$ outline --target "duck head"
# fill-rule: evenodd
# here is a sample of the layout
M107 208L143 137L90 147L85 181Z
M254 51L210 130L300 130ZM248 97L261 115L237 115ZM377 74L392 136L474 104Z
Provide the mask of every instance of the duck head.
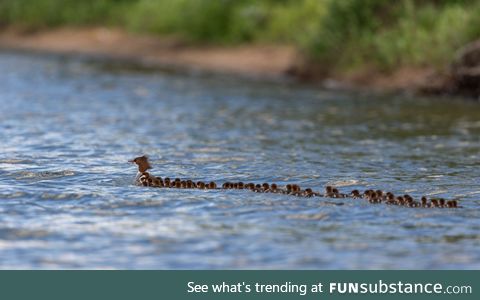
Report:
M152 169L151 165L149 163L148 158L146 155L142 155L144 156L137 157L134 159L129 161L130 163L134 163L137 164L139 172L142 173L146 172L148 169Z

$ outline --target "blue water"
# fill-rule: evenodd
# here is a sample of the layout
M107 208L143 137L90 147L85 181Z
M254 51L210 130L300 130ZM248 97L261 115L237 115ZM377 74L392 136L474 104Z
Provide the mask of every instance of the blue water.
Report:
M268 83L229 77L179 72L143 71L73 59L0 53L0 268L5 269L238 269L480 269L480 104L459 99L419 98L398 95L380 96L322 90L316 87L282 83ZM430 209L368 204L365 200L308 198L234 190L207 191L145 188L132 185L137 169L126 161L142 154L149 154L154 166L152 174L201 180L291 183L320 190L327 184L338 186L342 191L371 188L388 190L397 194L426 195L459 199L463 209Z

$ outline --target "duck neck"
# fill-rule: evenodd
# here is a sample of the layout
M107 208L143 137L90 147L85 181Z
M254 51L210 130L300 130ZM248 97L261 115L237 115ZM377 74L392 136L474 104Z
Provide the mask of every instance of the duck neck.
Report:
M135 183L139 182L139 180L142 175L142 173L138 171L136 176L135 179Z

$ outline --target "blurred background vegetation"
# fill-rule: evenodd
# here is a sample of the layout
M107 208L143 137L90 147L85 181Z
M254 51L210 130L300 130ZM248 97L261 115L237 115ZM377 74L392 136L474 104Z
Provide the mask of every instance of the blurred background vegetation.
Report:
M367 66L387 71L403 66L441 66L450 62L455 51L467 43L480 37L480 0L263 0L48 0L0 0L0 26L12 25L30 29L39 29L60 26L108 26L122 28L133 32L174 36L190 42L229 45L248 43L273 43L294 45L310 59L329 68L346 71Z

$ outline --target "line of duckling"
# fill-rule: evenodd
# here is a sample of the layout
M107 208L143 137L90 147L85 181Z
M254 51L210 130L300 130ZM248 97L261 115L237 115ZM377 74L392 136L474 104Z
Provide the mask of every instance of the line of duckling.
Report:
M425 196L421 197L420 201L415 201L413 197L407 194L400 196L396 196L390 192L385 192L381 190L365 190L362 194L358 189L353 190L349 193L341 193L337 188L330 186L326 186L325 193L315 192L310 188L302 189L298 184L287 184L284 188L280 187L275 183L270 184L266 183L261 184L237 182L225 182L220 188L214 181L208 182L187 180L164 178L152 176L147 172L143 172L138 181L139 184L148 187L167 188L190 189L207 189L211 190L220 189L244 189L259 193L274 193L285 194L300 197L316 197L366 199L369 203L376 204L383 203L389 205L395 205L416 208L459 208L456 200L446 200L443 198L433 198L429 200Z
M138 165L138 173L136 183L139 185L162 188L206 189L244 189L259 193L278 193L301 197L349 198L360 199L365 199L374 204L383 203L390 205L396 205L408 207L441 208L459 208L456 200L446 200L442 198L433 198L428 200L424 195L419 202L414 200L410 195L396 196L390 192L384 192L380 190L367 190L362 193L358 190L354 190L347 194L342 193L336 188L331 186L327 186L324 193L314 192L311 188L301 189L299 185L293 184L287 184L283 189L274 183L270 184L266 183L261 184L237 182L225 182L221 188L218 188L216 183L212 181L207 183L201 181L195 182L191 180L182 180L178 178L172 180L167 177L163 179L149 174L147 170L152 168L148 160L148 157L144 155L129 161Z

